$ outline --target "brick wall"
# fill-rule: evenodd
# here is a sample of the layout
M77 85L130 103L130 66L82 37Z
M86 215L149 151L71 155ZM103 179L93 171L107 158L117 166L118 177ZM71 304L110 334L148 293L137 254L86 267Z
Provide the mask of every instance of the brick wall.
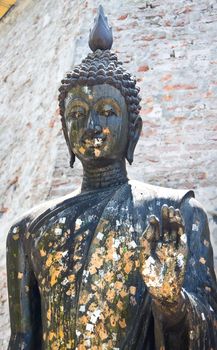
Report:
M169 187L194 189L197 197L205 206L209 215L213 244L217 247L217 228L214 220L217 220L217 193L216 182L217 154L217 120L216 116L217 104L217 84L216 75L217 71L216 48L217 4L213 1L181 1L177 2L167 0L166 2L154 1L147 2L139 1L124 1L114 5L112 1L104 6L113 28L114 36L113 48L130 72L136 75L141 90L142 104L143 132L139 143L136 149L135 163L128 169L130 177L146 182ZM68 157L64 140L60 134L58 145L58 151L50 195L55 196L68 192L70 188L76 188L80 182L81 174L81 166L77 162L74 170L68 169ZM88 31L92 17L96 10L91 2L85 2L86 11L85 21L81 25L74 58L74 63L79 63L82 57L86 56Z
M142 136L136 150L135 164L128 168L130 177L154 184L179 188L193 188L198 198L208 210L213 243L217 257L217 189L216 184L217 154L217 67L216 48L217 6L216 1L209 0L187 1L156 1L128 0L74 1L64 0L60 2L46 1L18 0L16 6L0 23L0 69L3 80L0 97L1 108L0 113L0 158L1 162L0 203L1 224L0 249L0 266L4 277L1 281L0 305L2 318L0 322L0 345L2 349L6 348L9 331L9 326L6 297L5 260L5 239L8 227L15 216L49 197L59 196L77 187L81 178L81 167L77 161L73 170L68 167L68 156L61 132L58 114L57 91L60 80L71 65L78 63L88 52L88 35L98 4L102 4L113 28L114 38L113 48L128 70L136 76L141 89L143 128Z

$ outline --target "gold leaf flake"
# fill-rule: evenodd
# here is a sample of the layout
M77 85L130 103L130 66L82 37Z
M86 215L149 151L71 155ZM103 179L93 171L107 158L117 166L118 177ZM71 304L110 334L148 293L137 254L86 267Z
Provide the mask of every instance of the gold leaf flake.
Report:
M115 290L114 289L110 289L109 291L108 289L107 295L106 293L107 299L110 303L111 302L112 302L115 296Z
M130 292L130 294L135 295L136 293L136 287L134 286L130 286L129 290Z
M55 338L56 338L56 334L55 333L51 331L52 332L49 332L48 336L48 340L52 341L54 337Z
M88 321L88 317L86 315L82 315L84 316L80 317L80 322L85 325L87 325Z
M131 261L127 262L127 263L124 268L124 270L128 275L131 271L133 266L133 262Z
M98 333L100 338L102 341L106 339L107 339L108 335L108 334L103 324L101 323L100 322L97 326Z
M135 261L135 266L136 268L140 267L140 261L138 260Z
M42 248L40 251L40 255L43 257L46 256L46 250L45 252Z
M75 289L74 285L71 285L67 292L66 291L66 295L73 297L75 296Z
M120 290L121 290L123 286L123 282L119 281L116 281L114 287L115 289Z
M50 269L50 273L51 279L50 284L51 282L51 286L55 285L60 274L63 269L62 265L61 267L56 268L52 267Z
M47 318L50 322L51 320L51 309L48 309L47 314Z
M70 349L74 348L74 340L70 340L66 345L67 350L68 349Z
M124 290L121 290L123 291L119 291L121 292L119 293L122 298L123 298L129 294Z
M117 305L118 309L122 311L124 306L123 302L119 300L117 303Z
M203 257L201 257L199 261L200 261L201 264L205 264L206 262L205 258Z
M47 258L46 263L45 263L47 267L50 267L52 263L53 259L53 258L52 254L49 254Z
M98 149L94 149L94 153L96 157L99 157L101 153L102 152Z
M23 277L23 273L22 272L18 272L18 277L17 275L18 279L22 279Z
M29 230L26 234L26 239L29 239L30 235L30 234Z
M103 133L106 135L110 134L110 131L108 127L104 128L103 129Z
M89 300L90 295L89 294L87 291L83 291L82 295L80 297L80 304L86 304Z
M203 242L206 247L209 247L209 241L205 240Z
M119 320L119 324L121 328L126 328L126 323L125 319L121 319L123 320Z
M53 260L58 262L62 257L63 255L63 252L59 251L57 251L53 258L55 259Z
M105 274L104 279L106 282L111 282L114 277L114 273L115 272L109 271Z
M70 282L74 282L75 280L75 276L76 275L72 274L68 276L68 281Z
M110 318L110 323L112 327L115 327L118 319L118 316L114 315L111 315Z
M91 275L98 273L97 272L97 271L96 267L92 265L91 267L90 265L89 271Z
M63 326L60 326L58 332L58 338L63 339L64 337L64 335Z
M83 221L79 218L78 218L75 223L75 228L76 230L80 229L82 222Z
M52 343L52 350L59 350L60 348L58 343L60 342L54 341L56 342Z
M85 153L85 148L84 147L80 147L79 150L80 153L83 154Z

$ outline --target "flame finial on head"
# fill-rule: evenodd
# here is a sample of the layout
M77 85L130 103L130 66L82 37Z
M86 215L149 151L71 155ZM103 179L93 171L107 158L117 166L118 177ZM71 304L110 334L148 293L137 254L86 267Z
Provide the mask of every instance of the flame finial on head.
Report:
M104 11L102 6L100 5L99 7L97 16L94 21L94 26L92 30L90 31L89 40L89 45L90 49L94 52L98 49L103 50L110 50L112 46L113 40L112 29L113 28L109 27L107 18L104 14Z

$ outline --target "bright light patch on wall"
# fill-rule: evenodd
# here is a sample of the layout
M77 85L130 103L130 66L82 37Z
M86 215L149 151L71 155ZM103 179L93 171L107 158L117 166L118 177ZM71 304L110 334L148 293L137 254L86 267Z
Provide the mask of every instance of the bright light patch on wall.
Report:
M11 7L12 6L16 3L16 0L0 0L0 18L2 18L8 11Z

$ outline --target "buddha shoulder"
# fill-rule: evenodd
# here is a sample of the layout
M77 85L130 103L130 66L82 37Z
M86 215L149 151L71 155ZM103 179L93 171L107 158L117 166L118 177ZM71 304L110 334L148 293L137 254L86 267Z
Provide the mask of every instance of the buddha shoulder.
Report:
M8 234L7 241L7 245L11 241L15 241L20 239L22 240L29 237L34 230L34 227L37 226L48 216L50 216L57 211L61 211L70 201L78 195L80 191L77 190L65 196L60 197L43 203L33 208L25 213L21 216L17 218L11 227Z
M149 184L134 180L131 180L129 183L131 187L133 195L137 200L137 201L142 200L140 201L155 200L161 201L163 202L164 200L174 202L180 202L187 198L191 198L194 197L194 193L192 190L168 188Z

